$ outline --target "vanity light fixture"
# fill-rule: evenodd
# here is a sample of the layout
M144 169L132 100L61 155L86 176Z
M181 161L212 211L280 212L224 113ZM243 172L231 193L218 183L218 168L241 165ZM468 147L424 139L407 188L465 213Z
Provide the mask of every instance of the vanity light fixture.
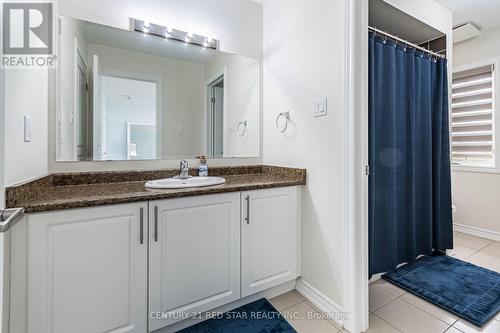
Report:
M189 32L179 30L169 27L151 23L147 20L142 20L130 18L130 30L142 33L146 35L151 35L161 37L167 40L174 40L211 49L218 50L219 46L219 41L215 39L209 37L196 34Z
M170 38L173 30L171 28L167 27L166 28L165 33L165 37L168 38Z

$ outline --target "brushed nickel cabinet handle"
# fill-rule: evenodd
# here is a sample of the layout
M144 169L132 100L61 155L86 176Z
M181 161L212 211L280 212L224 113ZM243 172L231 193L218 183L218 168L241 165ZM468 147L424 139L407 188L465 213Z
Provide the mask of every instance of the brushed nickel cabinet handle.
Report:
M157 242L158 240L158 208L159 207L155 206L154 211L154 241Z
M141 207L140 210L140 244L143 244L144 242L144 208Z
M248 225L250 222L250 197L248 194L245 199L246 199L247 208L246 212L246 214L247 212L246 217L245 219Z

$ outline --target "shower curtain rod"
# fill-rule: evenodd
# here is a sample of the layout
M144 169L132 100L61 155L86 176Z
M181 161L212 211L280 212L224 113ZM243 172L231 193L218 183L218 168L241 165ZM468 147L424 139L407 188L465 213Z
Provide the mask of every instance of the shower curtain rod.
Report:
M378 34L380 34L388 37L395 40L419 50L423 52L428 53L434 56L441 58L445 58L445 56L441 54L428 50L422 47L393 35L386 32L370 26L368 26L369 30L370 30Z

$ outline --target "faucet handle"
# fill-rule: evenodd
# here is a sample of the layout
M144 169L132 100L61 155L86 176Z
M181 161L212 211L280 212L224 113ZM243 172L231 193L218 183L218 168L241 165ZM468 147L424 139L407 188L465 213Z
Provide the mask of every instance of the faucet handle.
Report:
M188 167L188 161L186 160L181 160L180 163L180 167L181 171L183 169L187 169Z

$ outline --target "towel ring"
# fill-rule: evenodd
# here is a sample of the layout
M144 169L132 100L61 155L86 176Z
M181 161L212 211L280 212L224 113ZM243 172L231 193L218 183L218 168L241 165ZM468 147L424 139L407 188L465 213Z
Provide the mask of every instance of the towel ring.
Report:
M286 131L288 127L288 123L290 119L290 111L285 112L279 113L276 119L276 127L280 133L284 134ZM284 118L285 120L284 127L280 129L279 122L281 118Z
M247 120L243 120L245 121L240 121L237 126L237 132L240 137L246 136L245 135L247 131Z

